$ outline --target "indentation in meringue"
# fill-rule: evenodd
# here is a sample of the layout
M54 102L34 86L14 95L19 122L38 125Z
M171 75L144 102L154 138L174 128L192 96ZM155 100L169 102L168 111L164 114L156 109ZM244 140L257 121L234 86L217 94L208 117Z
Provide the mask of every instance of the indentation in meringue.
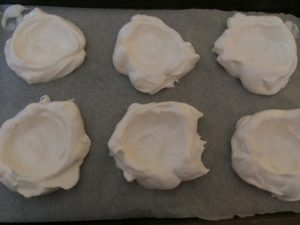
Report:
M110 154L114 157L117 167L123 170L123 174L127 181L132 181L136 179L139 184L148 189L157 189L166 190L175 188L183 181L191 180L207 174L208 170L202 163L201 158L205 142L199 139L197 132L197 120L202 117L202 113L197 110L193 107L183 103L173 102L164 102L162 103L152 103L143 105L135 103L130 106L126 114L116 127L114 132L108 143Z
M16 191L26 197L30 197L48 193L60 188L69 189L75 185L79 179L79 168L90 148L90 140L85 132L83 122L78 109L73 101L51 102L49 96L42 96L40 103L32 103L27 106L13 118L6 121L0 129L0 181L13 191Z
M244 87L249 91L257 94L268 95L276 94L281 89L285 87L288 82L290 77L295 70L297 65L297 50L294 38L290 31L280 18L273 16L246 16L237 12L234 16L228 19L228 28L215 43L213 50L218 55L217 60L227 71L230 75L241 80Z
M19 76L29 84L45 82L63 77L70 73L83 63L85 56L85 38L82 32L72 23L58 16L48 14L35 7L35 9L26 15L15 31L12 37L6 42L5 51L6 60L9 67Z
M279 199L287 201L295 201L300 200L300 123L300 109L292 110L268 110L257 113L251 116L246 116L240 119L237 124L237 128L231 140L232 150L232 164L234 169L241 178L247 182L255 186L272 193Z
M174 82L178 80L190 71L191 71L199 59L199 55L196 54L194 49L189 42L184 42L179 34L174 30L168 26L161 20L155 17L142 15L134 15L130 22L123 26L119 32L114 51L113 58L113 63L117 71L121 73L129 76L131 82L136 89L142 92L153 94L164 88L174 87Z

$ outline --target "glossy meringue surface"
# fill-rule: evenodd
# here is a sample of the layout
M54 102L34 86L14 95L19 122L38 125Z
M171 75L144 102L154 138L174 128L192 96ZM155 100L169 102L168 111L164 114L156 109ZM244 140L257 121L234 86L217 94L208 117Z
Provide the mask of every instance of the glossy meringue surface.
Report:
M37 8L36 8L25 16L14 32L11 38L6 42L4 50L8 66L20 77L30 84L45 82L63 77L69 74L83 63L86 54L84 49L86 42L83 33L72 23L58 16L46 13Z
M146 93L153 94L164 88L174 87L174 82L175 82L192 70L199 59L199 55L195 53L193 46L188 42L184 42L180 34L165 24L163 21L156 17L143 15L136 15L131 18L131 21L123 26L119 32L115 46L113 56L113 63L115 68L118 72L129 76L129 78L133 86L138 90Z
M195 179L208 173L208 169L202 164L201 157L206 142L201 140L197 132L197 120L203 116L203 114L191 106L184 103L172 102L163 102L161 103L150 103L144 105L136 103L132 104L123 118L118 124L108 143L110 151L110 155L114 157L117 167L122 170L125 178L128 182L135 180L141 185L148 189L152 189L167 190L175 188L183 181Z
M37 196L51 192L60 188L69 189L73 187L79 180L79 168L88 152L91 144L89 137L85 133L83 122L78 108L72 100L66 101L58 101L50 102L49 96L44 96L39 103L32 103L27 106L13 118L6 121L2 126L0 130L0 181L11 190L17 192L25 197Z
M256 94L267 95L272 95L276 93L286 86L297 65L297 48L293 35L284 22L279 17L273 16L247 16L237 12L235 15L229 18L227 24L228 28L215 43L213 50L218 56L217 60L226 70L230 75L241 80L244 87L249 91Z
M238 122L236 131L231 140L232 150L232 166L237 173L242 179L251 184L262 189L270 192L276 197L282 200L289 201L295 201L300 200L300 121L300 109L292 110L268 110L256 113L254 115L242 117Z

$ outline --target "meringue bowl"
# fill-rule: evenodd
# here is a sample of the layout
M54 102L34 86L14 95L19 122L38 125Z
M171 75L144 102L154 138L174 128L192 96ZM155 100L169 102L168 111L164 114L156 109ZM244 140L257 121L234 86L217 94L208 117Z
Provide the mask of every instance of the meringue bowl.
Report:
M297 47L293 35L286 25L279 17L273 16L247 16L240 13L237 13L230 17L227 22L228 28L217 40L214 45L213 51L218 55L217 60L232 77L240 79L244 87L250 92L262 95L271 95L275 94L285 87L296 68L298 59L297 56Z
M191 180L204 175L208 172L201 160L201 155L204 149L205 141L202 141L197 133L197 120L203 115L198 110L184 103L170 102L164 102L162 103L151 103L143 105L135 103L130 106L126 114L117 126L113 134L108 143L110 153L114 158L118 168L122 169L125 179L130 182L136 179L139 184L148 189L168 190L177 187L183 181Z
M31 197L49 193L60 188L67 190L74 186L79 180L79 169L83 161L89 150L91 142L88 136L86 135L80 113L76 105L72 101L56 102L51 102L48 96L42 98L39 103L31 103L15 116L4 123L0 130L0 181L11 190L19 193L25 197Z
M237 174L244 180L249 183L264 190L271 192L274 196L282 200L289 201L295 201L300 200L300 152L299 148L300 144L300 109L292 110L266 110L255 114L251 116L246 116L240 119L237 124L237 129L233 136L231 141L232 149L232 165Z
M84 48L86 43L84 35L77 26L61 17L43 12L40 8L35 8L22 19L10 39L6 42L4 50L8 66L20 77L30 84L45 82L63 77L69 74L83 63L86 54Z
M135 88L140 91L145 93L154 94L164 88L169 88L174 87L174 82L178 80L192 70L199 59L199 55L195 51L190 42L184 42L179 33L164 23L163 21L156 17L143 15L136 15L131 18L131 21L124 25L119 31L113 54L113 63L115 68L118 72L129 76L130 81Z

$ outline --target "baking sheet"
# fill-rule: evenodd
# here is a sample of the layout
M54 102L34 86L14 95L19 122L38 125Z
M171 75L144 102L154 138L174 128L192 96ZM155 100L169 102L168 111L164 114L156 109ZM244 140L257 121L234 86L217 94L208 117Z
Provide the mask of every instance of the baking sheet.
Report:
M87 56L83 65L67 77L44 84L28 85L11 71L6 64L3 50L5 42L12 34L0 28L0 101L0 124L14 115L29 103L38 101L42 95L47 94L54 100L65 100L74 98L80 109L85 122L86 130L92 141L92 148L81 169L81 177L78 185L68 191L61 190L48 195L26 199L0 184L0 222L27 222L114 219L144 217L171 218L196 217L215 220L233 217L235 215L244 216L285 211L300 212L300 202L284 202L271 197L270 193L258 189L240 180L231 168L230 151L230 139L235 129L236 121L242 116L268 109L288 109L300 107L300 70L299 66L292 76L288 85L275 96L260 96L247 92L238 81L229 76L216 61L216 56L211 52L214 42L226 28L226 20L234 13L215 10L132 10L41 7L45 12L56 14L74 22L84 33L87 40ZM135 102L141 103L158 102L162 101L178 101L188 103L204 113L204 117L199 121L198 132L207 143L203 157L204 164L211 170L207 175L193 181L182 183L176 190L166 191L152 191L143 189L135 182L127 183L109 155L107 143L116 125L125 113L129 105ZM192 43L200 58L196 67L173 88L164 90L152 96L138 92L131 85L127 77L119 74L114 70L111 58L118 31L134 14L156 15L181 34L184 40ZM300 19L290 15L280 14L281 18L290 20L300 26ZM297 38L298 53L300 44Z

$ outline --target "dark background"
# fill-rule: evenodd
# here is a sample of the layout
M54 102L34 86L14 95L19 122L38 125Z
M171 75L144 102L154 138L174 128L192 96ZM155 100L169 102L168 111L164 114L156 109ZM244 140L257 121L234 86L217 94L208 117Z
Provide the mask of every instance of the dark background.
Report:
M88 0L74 0L70 1L66 0L0 0L0 4L12 4L35 5L61 6L70 7L82 7L117 8L152 9L180 9L193 8L214 9L227 10L250 11L257 11L290 13L300 17L300 0L129 0L125 1L119 0L110 0L106 1L102 0L98 1ZM139 219L111 221L72 222L63 224L88 225L104 224L115 225L124 225L131 224L148 225L152 224L159 225L165 224L180 225L196 225L200 224L207 225L213 225L217 224L224 225L252 225L256 224L279 225L300 225L300 214L289 212L291 213L281 213L255 216L246 218L236 218L228 220L214 221L207 221L199 219Z
M191 8L216 9L225 10L253 11L276 12L291 13L295 15L300 16L300 0L122 0L100 0L96 1L90 0L25 0L0 0L0 4L10 4L37 5L61 6L74 7L89 7L112 8L132 8L137 9L141 8L148 9L170 8L174 9Z

